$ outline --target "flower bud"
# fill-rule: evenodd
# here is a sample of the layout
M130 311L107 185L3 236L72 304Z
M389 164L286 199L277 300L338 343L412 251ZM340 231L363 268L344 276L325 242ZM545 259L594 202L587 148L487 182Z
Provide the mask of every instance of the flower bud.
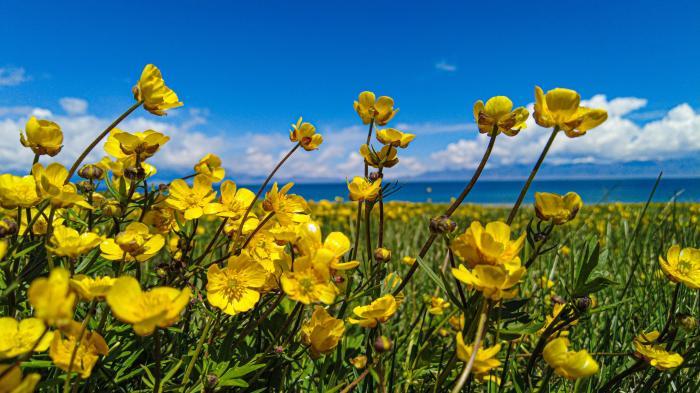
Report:
M219 381L219 377L215 374L213 373L209 373L206 377L206 388L212 389L217 386Z
M280 354L284 353L284 347L280 345L278 345L274 347L274 352L278 354Z
M455 222L445 215L437 217L431 218L429 226L431 233L438 234L442 234L449 233L455 230L457 226Z
M388 337L384 336L380 336L375 340L374 347L375 351L379 353L382 353L390 351L392 349L393 343Z
M84 180L79 182L76 185L79 191L84 194L90 193L94 191L95 191L95 185L89 181Z
M0 220L0 238L2 238L13 235L17 234L18 230L17 223L12 219L7 217Z
M102 178L104 174L104 170L100 167L96 165L92 164L86 164L79 169L78 174L81 177L88 180L97 180Z
M358 369L362 369L366 367L367 361L367 357L364 355L360 355L350 359L350 363L356 368Z
M109 217L120 217L122 212L121 206L120 205L117 201L111 200L105 204L105 205L102 210L103 214Z
M375 181L378 179L383 177L383 174L380 173L376 171L369 173L369 180L371 181Z
M684 329L689 330L694 330L697 326L698 328L698 322L692 315L683 313L679 313L677 316L677 319L679 323Z
M378 262L386 262L390 260L391 258L391 251L385 248L378 248L374 250L374 259Z
M592 302L591 298L587 296L583 296L575 299L575 306L579 311L584 312L588 310L591 306Z
M145 171L143 167L141 166L135 167L137 166L133 166L126 168L124 171L124 177L130 180L137 181L141 180L145 178Z
M339 275L334 275L332 278L333 282L336 284L342 284L345 280L345 278L343 276Z

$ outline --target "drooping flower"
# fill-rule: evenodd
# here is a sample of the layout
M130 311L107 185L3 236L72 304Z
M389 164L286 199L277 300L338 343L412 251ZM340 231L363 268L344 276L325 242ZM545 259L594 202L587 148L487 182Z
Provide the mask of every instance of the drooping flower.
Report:
M550 367L553 368L555 373L570 380L575 380L581 378L585 378L595 374L600 370L598 364L586 350L575 351L569 351L569 340L563 337L559 337L550 341L544 348L543 353L543 358Z
M519 260L517 264L503 265L488 265L484 264L476 265L472 270L468 270L465 266L460 264L458 268L453 268L452 271L453 276L468 286L481 292L483 296L496 301L503 299L509 299L515 296L518 291L516 285L525 273L526 269L520 265Z
M10 174L2 174L0 177L0 206L6 209L15 209L18 207L28 208L36 206L41 200L37 192L37 184L33 176L17 176Z
M376 327L378 323L384 323L396 313L398 306L395 298L390 293L373 301L368 305L355 307L352 312L359 318L348 318L349 322L353 324L358 324L363 327L368 328L372 328Z
M64 208L76 206L92 210L92 206L85 201L82 196L78 194L76 186L68 182L68 170L62 165L58 163L49 164L46 168L40 163L36 163L32 168L32 174L37 185L37 190L40 197L45 200L49 200L54 207L60 207Z
M71 323L59 331L55 331L53 339L50 346L49 355L56 366L65 371L71 370L79 373L82 379L90 377L93 368L98 360L100 355L104 356L108 354L109 348L103 337L97 332L84 331L79 343L78 342L82 328L80 323L73 321ZM73 358L73 353L77 344L77 349ZM72 366L70 360L73 359Z
M393 128L386 128L377 131L376 136L378 141L383 144L394 147L406 148L409 144L409 143L415 139L415 134L405 133Z
M46 334L47 327L41 319L37 318L28 318L18 321L11 317L2 317L0 320L0 359L12 358L23 355L31 351L42 352L48 348L51 342L52 334Z
M222 269L216 264L211 265L207 273L207 300L211 305L220 309L226 314L233 315L247 311L254 308L260 298L259 290L265 283L268 274L264 268L244 252L239 255L230 257L226 266Z
M32 373L24 376L20 367L13 364L0 364L0 374L3 375L0 379L0 388L2 393L30 393L34 392L36 386L42 377L37 373ZM5 371L10 367L11 371Z
M72 289L84 300L104 299L116 280L115 278L108 276L88 277L90 276L82 275L77 275L71 278L70 283Z
M36 155L48 155L52 157L58 154L62 148L63 138L63 134L60 127L57 123L47 120L39 120L32 115L25 126L25 134L20 134L20 141L22 145L31 149Z
M197 175L194 179L193 187L191 189L183 179L177 179L171 182L169 188L170 192L166 202L167 205L174 209L184 213L185 219L190 220L199 218L204 215L204 211L208 204L216 198L216 193L212 188L211 182L206 176Z
M126 132L116 128L110 133L104 147L106 152L118 160L125 160L130 165L135 165L137 156L140 163L148 158L153 156L163 145L169 141L169 137L159 132L150 129L142 132Z
M302 325L301 330L302 341L305 345L309 345L312 359L316 359L334 349L344 334L345 328L343 321L333 317L321 306L316 306L310 320Z
M29 302L33 307L35 316L44 321L47 325L61 327L72 321L73 315L73 311L76 301L76 295L70 290L70 275L68 271L62 268L54 268L50 273L48 278L42 277L35 279L30 285L27 294Z
M534 117L538 125L547 128L558 127L565 132L568 137L572 138L584 135L587 131L596 127L603 123L607 118L607 112L603 109L592 109L580 106L580 96L576 91L563 88L556 88L549 91L545 94L539 86L535 86L535 94Z
M205 207L205 214L215 214L220 217L226 217L236 221L241 219L255 198L255 194L247 188L238 188L233 181L227 180L221 183L220 190L221 195L219 202L211 203ZM249 217L253 214L250 212Z
M472 369L475 375L479 376L487 374L492 370L500 366L501 362L496 357L501 347L499 343L493 346L488 348L481 347L478 349ZM459 332L456 337L457 355L458 359L464 362L468 362L472 356L473 350L473 345L466 345L461 332Z
M161 250L165 243L163 235L157 234L151 234L147 225L139 222L132 222L121 232L116 235L115 238L109 238L103 241L100 245L100 249L104 258L110 260L116 261L123 260L126 262L130 262L134 261L143 262L153 257Z
M288 194L289 189L293 186L294 183L288 183L279 190L277 183L275 182L271 188L266 194L262 206L266 212L274 212L276 220L283 226L295 223L307 222L310 218L308 214L308 206L305 200L300 196L293 194Z
M177 322L181 313L189 302L191 292L188 286L181 290L169 287L155 287L148 291L142 291L138 281L130 276L122 276L116 280L107 294L106 299L115 317L121 321L130 324L138 335L145 336L152 334L156 327L166 328Z
M523 107L519 107L513 110L513 103L508 97L502 96L496 96L488 99L485 105L480 99L474 104L473 111L474 117L480 132L490 135L495 131L497 133L501 132L509 136L516 136L522 129L526 128L526 121L529 116L527 109Z
M635 348L635 356L645 361L655 368L662 371L672 369L678 367L683 363L684 359L680 354L666 350L665 346L656 342L660 335L659 331L653 331L646 333L642 333L635 338L633 343Z
M364 158L364 162L368 165L377 168L391 168L399 162L397 155L397 149L390 145L386 145L381 148L381 150L377 151L365 144L360 147L359 153Z
M347 185L349 192L350 199L354 201L374 201L377 197L381 188L381 178L373 182L363 177L359 177L355 176Z
M197 174L206 176L214 183L219 182L224 179L225 174L225 170L222 166L222 162L220 157L212 153L208 153L202 158L199 161L194 167L194 169Z
M161 116L165 115L167 110L184 105L179 100L177 94L172 90L166 86L159 69L152 64L147 64L143 70L140 79L137 84L133 89L134 98L138 101L143 101L143 108L155 115Z
M575 218L578 212L582 208L583 203L579 195L574 192L568 192L563 196L551 193L538 192L535 195L535 210L538 217L544 221L551 221L555 224L560 225L572 220Z
M700 289L700 249L690 247L681 249L679 245L674 245L668 249L666 259L659 255L660 267L669 279L674 282L683 284L690 289Z
M322 135L317 133L315 126L307 122L302 122L301 116L296 123L292 125L292 129L290 132L290 141L299 143L301 147L308 151L317 150L323 141Z
M468 229L461 235L455 238L451 244L451 248L457 256L466 262L469 267L485 264L489 265L520 264L520 260L518 256L524 244L525 234L514 240L511 240L511 229L509 225L499 221L488 223L484 228L479 221L473 221Z
M365 91L360 94L358 100L354 102L354 108L362 120L364 124L368 124L374 121L377 125L382 126L386 125L395 115L398 111L398 109L394 109L394 102L392 98L387 96L382 96L377 99L374 93L369 91Z
M79 256L87 253L102 243L103 237L93 232L88 232L80 233L76 230L62 225L58 225L53 228L51 236L46 248L51 253L58 256L63 256L71 258L76 258Z

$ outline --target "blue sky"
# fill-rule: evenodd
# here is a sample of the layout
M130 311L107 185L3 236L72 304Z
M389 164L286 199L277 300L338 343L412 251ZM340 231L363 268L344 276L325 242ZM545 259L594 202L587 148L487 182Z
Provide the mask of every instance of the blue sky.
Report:
M164 121L139 112L129 126L162 126L178 135L198 136L195 140L220 149L234 173L258 169L253 163L237 165L238 153L273 162L287 147L281 138L291 122L301 115L316 124L326 138L338 166L327 172L308 174L317 177L332 176L352 166L352 151L342 149L363 136L351 103L362 89L393 96L401 110L394 123L419 136L406 153L406 172L436 171L451 168L469 168L482 148L471 123L471 106L475 100L506 94L519 106L531 103L534 84L548 89L559 86L577 89L586 100L598 95L596 101L607 108L616 98L621 130L593 130L583 143L560 142L559 159L562 163L601 161L618 164L637 159L662 161L678 158L673 149L652 150L665 129L687 129L676 143L686 156L700 152L700 145L687 143L699 131L700 75L697 71L700 2L609 2L531 1L470 4L466 2L273 2L176 1L162 2L3 2L0 12L5 17L0 25L0 118L20 124L38 107L75 130L76 140L88 133L72 123L103 124L131 104L130 90L145 63L155 63L187 106ZM523 150L522 159L515 163L505 155L496 165L528 164L539 150L541 134L534 130L518 144L511 140L505 147ZM600 154L602 132L626 134L604 143L636 145L617 154ZM174 142L171 154L183 159L163 159L162 166L191 167L187 155ZM317 167L323 156L321 151L294 162L299 172ZM68 109L59 101L67 96L84 100L88 108ZM260 145L252 152L244 145L255 140Z

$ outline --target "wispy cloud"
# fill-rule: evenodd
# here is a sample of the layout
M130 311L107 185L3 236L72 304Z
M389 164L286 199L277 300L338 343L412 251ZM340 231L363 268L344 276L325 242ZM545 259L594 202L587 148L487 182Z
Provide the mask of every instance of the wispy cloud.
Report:
M447 62L443 60L435 64L435 68L438 70L446 72L453 72L457 71L457 66L453 64L447 63Z
M24 68L6 67L0 67L0 86L15 86L21 84L29 79Z
M77 115L86 114L88 107L88 102L84 99L69 97L64 97L59 100L59 103L66 113L70 115Z

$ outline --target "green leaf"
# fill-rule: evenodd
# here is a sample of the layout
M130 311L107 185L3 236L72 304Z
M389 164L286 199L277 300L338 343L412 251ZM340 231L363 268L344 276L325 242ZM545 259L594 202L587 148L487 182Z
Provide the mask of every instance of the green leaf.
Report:
M617 283L613 281L603 277L597 277L578 288L576 290L573 294L574 297L579 297L588 295L599 291L613 285L617 285Z
M424 271L431 280L446 294L449 294L443 282L427 263L419 257L417 256L416 261L419 265L422 271Z

